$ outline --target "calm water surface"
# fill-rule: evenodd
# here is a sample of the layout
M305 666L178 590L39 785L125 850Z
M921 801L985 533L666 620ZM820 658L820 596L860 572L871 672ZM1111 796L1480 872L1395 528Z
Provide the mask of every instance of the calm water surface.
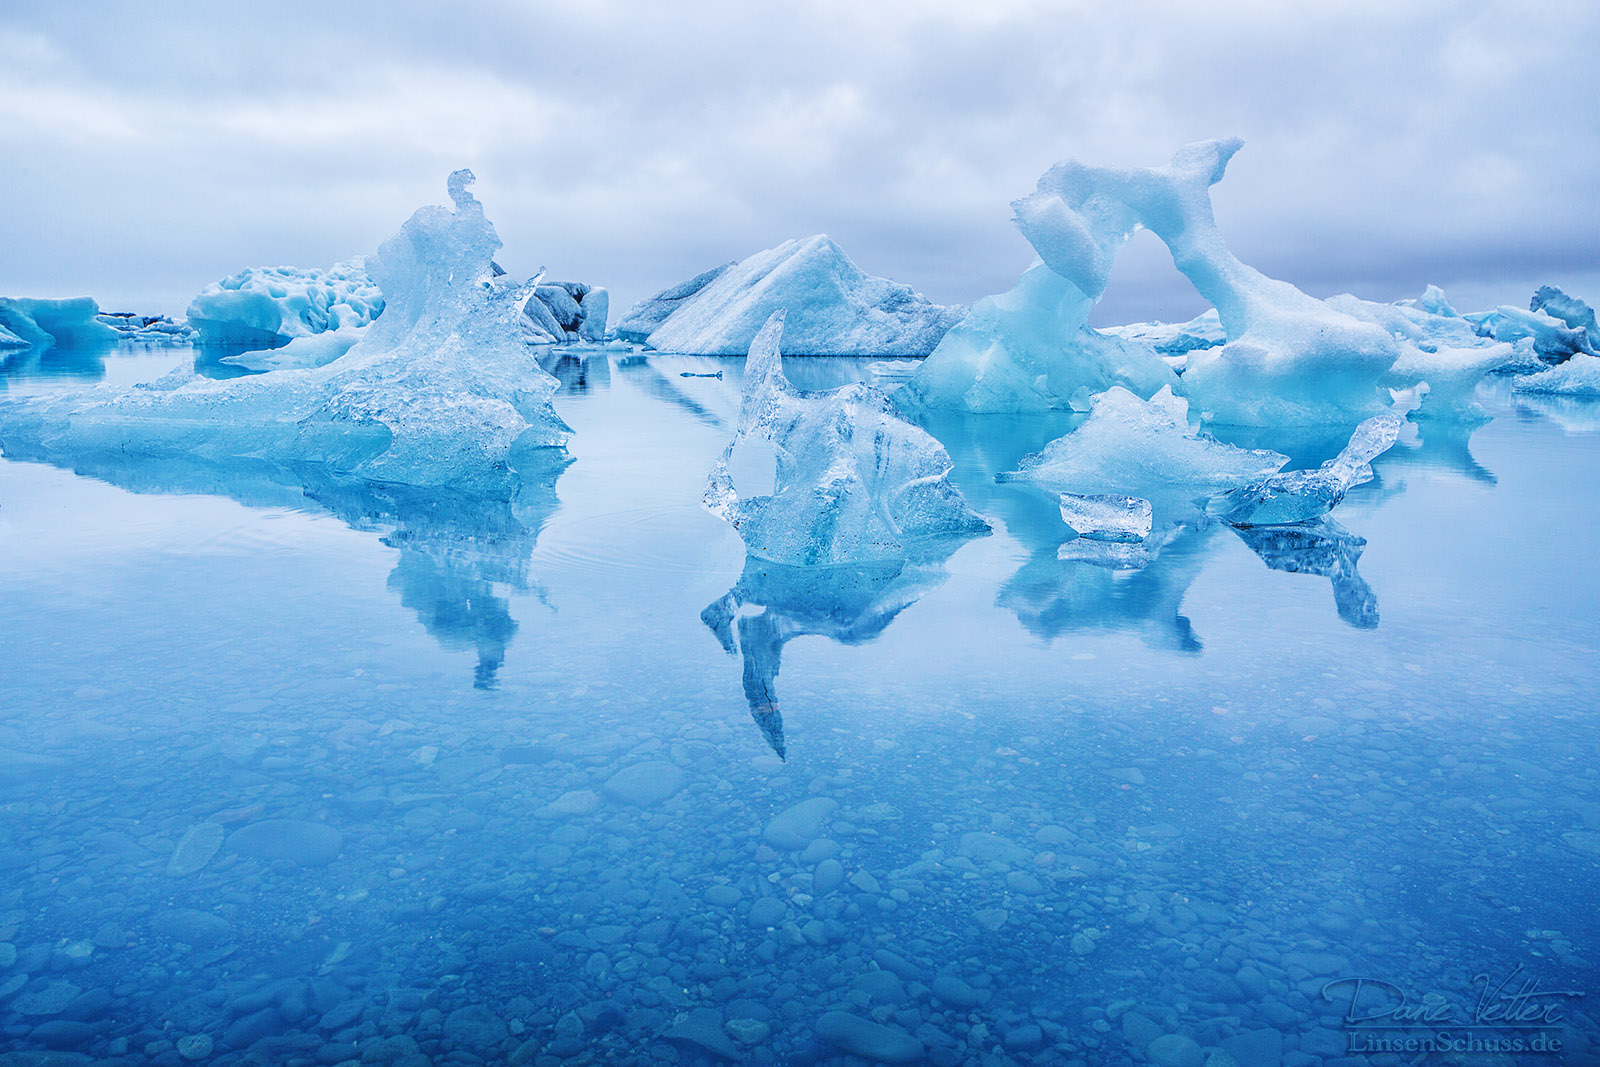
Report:
M1080 558L1050 501L992 477L1072 425L1066 418L933 420L963 493L996 529L939 560L801 571L748 560L734 532L697 506L704 478L737 412L739 361L612 357L556 365L572 456L496 500L351 484L309 473L101 454L0 466L0 1064L635 1063L1239 1064L1594 1063L1600 1056L1600 740L1595 699L1600 639L1600 406L1533 404L1492 383L1481 428L1413 426L1328 523L1284 532L1187 527L1144 569L1116 570ZM1 382L10 395L154 378L194 353L160 350L15 365ZM796 382L821 388L868 375L864 360L789 361ZM1383 1052L1382 1039L1469 1040L1441 1053ZM1317 463L1341 443L1307 439L1266 443ZM1561 1051L1481 1052L1511 1039L1560 1042Z

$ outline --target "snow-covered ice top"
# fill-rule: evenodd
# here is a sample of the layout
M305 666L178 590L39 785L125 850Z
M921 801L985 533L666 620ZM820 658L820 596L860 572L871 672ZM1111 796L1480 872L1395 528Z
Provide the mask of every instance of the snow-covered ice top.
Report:
M1138 495L1156 503L1205 496L1259 480L1281 469L1288 457L1272 451L1241 449L1189 428L1187 402L1164 387L1147 401L1122 388L1115 387L1095 397L1089 417L1073 431L1048 443L1042 450L1024 457L1016 471L1000 475L999 480L1025 483L1053 493Z
M4 431L54 437L65 447L90 443L147 455L202 449L207 456L234 455L326 465L365 477L418 485L471 486L533 459L529 451L564 444L569 432L549 403L559 383L537 366L528 347L523 306L533 293L494 275L491 258L501 242L470 191L471 171L452 174L449 187L456 208L424 207L413 215L368 264L373 281L388 295L386 309L349 352L325 366L222 381L198 378L183 368L148 386L24 402L3 414Z
M384 292L369 274L367 258L358 256L325 270L290 267L252 267L207 286L192 301L187 312L188 322L197 330L202 344L276 347L294 338L369 324L385 310Z
M829 237L822 235L795 239L667 291L631 310L618 325L619 337L635 339L640 325L666 309L667 313L645 336L647 343L660 351L702 355L744 355L750 350L755 336L776 310L788 310L785 346L793 355L923 356L932 351L946 331L962 317L964 309L935 305L910 287L862 272ZM675 291L693 287L693 291L677 298Z
M1232 490L1212 500L1208 506L1208 512L1235 526L1277 525L1307 521L1325 514L1343 500L1349 489L1372 478L1371 461L1394 445L1404 421L1398 414L1386 413L1366 420L1357 427L1347 445L1338 456L1316 469L1275 474L1257 483Z
M953 463L938 441L902 417L887 393L859 382L821 393L796 390L784 376L779 348L786 317L781 309L773 314L751 343L736 434L710 472L703 499L705 506L737 529L750 554L773 562L812 565L903 558L950 540L987 533L988 527L947 480ZM770 444L775 466L771 493L742 495L729 468L737 448L751 441Z

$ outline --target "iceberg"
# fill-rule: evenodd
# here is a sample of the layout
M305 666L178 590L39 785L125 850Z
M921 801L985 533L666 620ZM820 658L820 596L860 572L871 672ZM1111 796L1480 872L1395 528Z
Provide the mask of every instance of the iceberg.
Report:
M1093 330L1085 324L1100 291L1086 292L1042 262L1036 262L1007 293L982 299L943 338L906 387L908 396L929 408L989 412L1012 412L1085 409L1089 396L1119 384L1145 395L1167 386L1178 386L1177 376L1148 342Z
M907 557L988 532L988 524L972 511L947 478L953 464L944 448L925 431L905 420L886 393L860 382L818 392L795 389L784 375L779 348L786 318L782 309L775 312L751 342L736 433L713 467L702 499L705 507L737 529L751 555L771 562L808 565L852 563ZM741 496L729 468L736 450L746 443L769 443L774 457L773 487L769 494Z
M1217 310L1227 342L1190 351L1182 387L1208 421L1254 426L1303 425L1344 422L1382 410L1380 379L1399 355L1395 341L1384 329L1341 312L1282 281L1271 279L1239 261L1227 248L1215 224L1209 192L1243 143L1235 140L1198 142L1180 149L1165 168L1119 169L1087 166L1075 161L1058 164L1040 178L1036 192L1015 203L1016 223L1047 266L1087 296L1098 296L1105 288L1116 253L1138 226L1148 228L1168 246L1176 266Z
M661 325L687 300L695 295L733 266L733 261L713 268L658 293L631 308L616 325L617 339L634 343L645 343L652 332Z
M1504 304L1492 311L1465 316L1481 336L1504 342L1530 338L1538 355L1549 362L1557 362L1579 353L1597 355L1594 345L1585 327L1573 328L1565 321L1542 310L1527 310Z
M1513 386L1514 391L1525 394L1540 394L1571 397L1600 397L1600 358L1585 354L1579 354L1571 357L1565 362L1537 373L1518 379Z
M1488 417L1475 398L1476 387L1485 375L1505 368L1517 358L1516 347L1506 342L1479 347L1456 347L1438 346L1431 349L1406 344L1387 377L1387 382L1392 389L1424 387L1420 406L1413 414L1414 418L1480 421Z
M1404 421L1398 414L1384 414L1366 420L1357 427L1348 444L1340 454L1317 469L1275 474L1258 483L1234 489L1213 499L1207 506L1208 513L1235 526L1281 525L1304 522L1327 513L1340 503L1351 488L1372 478L1371 461L1394 445Z
M539 462L541 452L563 447L570 432L550 404L558 382L538 367L527 344L523 307L533 293L493 274L491 257L501 242L468 187L474 176L465 170L450 175L449 190L455 208L425 207L417 211L369 263L372 280L388 296L385 310L353 348L326 366L225 380L204 379L181 367L159 381L127 391L111 388L65 397L39 397L0 405L0 443L9 448L14 438L77 448L117 448L149 456L193 453L207 457L266 457L315 465L369 479L460 488L501 479L506 469Z
M192 300L187 312L188 323L197 331L200 344L266 348L280 347L295 338L369 324L385 310L384 294L369 272L367 257L356 257L326 270L285 267L252 267L207 286Z
M1060 498L1060 509L1063 520L1080 538L1105 542L1142 542L1151 534L1153 513L1150 502L1141 498L1118 495L1083 495L1063 493Z
M172 344L193 342L198 332L186 322L177 322L166 316L148 316L124 312L98 314L97 320L115 330L118 340L135 343Z
M1571 329L1584 331L1592 353L1600 343L1600 328L1597 324L1595 311L1583 301L1570 296L1559 287L1551 286L1540 286L1530 301L1530 310L1537 313L1543 313L1564 323Z
M1095 397L1089 417L1077 428L1022 459L1017 470L999 475L997 480L1024 483L1052 493L1101 494L1138 494L1159 504L1205 496L1255 482L1279 470L1289 458L1273 451L1241 449L1189 428L1186 402L1165 386L1147 401L1118 386Z
M965 310L937 305L905 285L863 273L826 234L790 241L669 289L630 310L618 324L618 336L626 340L641 340L660 351L696 355L745 355L753 346L753 339L774 312L785 308L789 315L785 346L792 355L907 357L928 355Z
M537 302L530 301L525 310L529 318L555 342L578 341L600 342L604 339L609 311L609 290L580 282L540 282L533 285Z
M1212 308L1186 323L1172 324L1157 322L1132 324L1102 328L1101 333L1147 344L1170 363L1196 350L1215 347L1227 341L1218 313Z
M0 348L49 347L78 348L109 344L117 339L119 332L98 319L101 310L91 297L63 299L12 298L0 298L0 329L5 333L0 338Z

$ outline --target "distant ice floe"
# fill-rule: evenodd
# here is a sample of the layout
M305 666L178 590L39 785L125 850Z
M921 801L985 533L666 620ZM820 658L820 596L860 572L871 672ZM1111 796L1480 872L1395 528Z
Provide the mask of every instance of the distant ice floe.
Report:
M755 335L776 311L786 308L785 347L791 355L909 357L927 355L964 313L964 309L936 305L907 286L862 272L829 237L820 235L789 241L741 261L715 268L636 305L617 324L618 338L643 342L660 351L696 355L743 355L750 351Z
M786 319L781 309L773 314L751 343L736 434L709 474L703 500L705 507L737 529L750 554L772 562L794 564L835 564L907 557L928 546L989 532L987 523L972 511L947 478L953 464L944 448L925 431L904 419L888 395L872 386L853 384L820 393L795 389L784 375L779 347ZM732 469L742 446L759 447L763 444L772 450L772 482L759 493L737 484Z
M450 175L449 190L455 208L424 207L365 265L377 290L386 294L384 310L348 352L324 366L222 381L203 379L182 368L147 386L9 403L0 408L0 442L9 448L12 438L58 448L112 447L147 455L193 452L206 456L272 457L325 466L364 477L420 485L460 485L500 477L505 470L536 461L536 452L563 446L570 432L550 404L558 383L531 358L524 307L533 292L495 275L491 257L501 242L468 187L474 176L465 170Z
M118 339L118 331L101 321L99 305L91 298L49 299L0 297L0 349L48 348L54 346L73 348L107 344Z

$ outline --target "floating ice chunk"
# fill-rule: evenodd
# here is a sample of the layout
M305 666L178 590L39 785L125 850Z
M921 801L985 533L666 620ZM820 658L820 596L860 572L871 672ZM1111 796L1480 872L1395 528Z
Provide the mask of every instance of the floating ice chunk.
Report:
M1020 461L1019 470L998 476L998 480L1026 483L1053 493L1138 493L1142 496L1195 498L1260 480L1283 467L1288 457L1270 451L1241 449L1218 441L1208 434L1192 432L1187 421L1187 403L1165 387L1146 401L1117 386L1095 397L1090 415L1082 425Z
M948 329L961 319L964 309L935 305L905 285L863 273L826 234L790 241L671 289L632 309L618 325L619 336L634 341L642 325L658 319L644 339L659 351L703 355L745 355L757 332L776 310L788 309L785 346L794 355L924 356L933 350Z
M1087 495L1063 493L1060 498L1060 509L1063 520L1081 538L1106 542L1141 542L1150 535L1152 525L1152 508L1150 502L1141 498L1113 494Z
M1182 385L1200 411L1214 422L1250 425L1299 425L1338 422L1377 411L1384 402L1377 385L1399 353L1385 330L1345 314L1285 283L1265 276L1239 261L1226 247L1213 218L1209 188L1223 177L1228 162L1243 143L1235 140L1194 143L1179 150L1167 167L1126 170L1086 166L1076 161L1058 164L1041 178L1036 192L1014 204L1017 224L1050 268L1090 295L1102 292L1115 254L1137 226L1147 227L1166 243L1178 268L1217 309L1228 343L1191 352Z
M236 345L266 348L280 346L292 339L370 323L384 311L384 295L369 273L366 257L356 257L326 270L285 267L252 267L206 287L192 301L187 312L188 322L197 330L201 344Z
M449 183L456 210L426 206L415 213L369 264L373 281L388 297L384 313L348 353L325 366L219 381L180 372L125 393L112 388L65 397L42 397L0 410L0 428L8 445L12 434L54 440L64 447L118 448L152 457L198 451L207 456L265 457L314 464L376 480L466 488L537 459L535 451L564 444L570 431L550 407L557 381L538 367L527 346L522 308L531 293L493 275L491 256L501 242L467 187L471 171L457 171Z
M1430 284L1426 287L1422 296L1415 301L1415 306L1430 315L1451 318L1458 317L1458 313L1448 300L1442 289L1435 285Z
M64 299L0 298L0 327L23 345L33 347L57 346L67 348L100 345L116 340L118 332L99 320L99 307L91 297ZM2 347L20 347L12 342L4 342Z
M1541 394L1574 397L1600 397L1600 358L1584 354L1579 354L1556 366L1517 380L1513 387L1516 392L1527 394Z
M1373 417L1361 423L1353 433L1349 443L1340 454L1317 469L1275 474L1258 483L1234 489L1213 499L1206 510L1234 526L1280 525L1303 522L1325 514L1342 501L1349 489L1372 478L1370 462L1394 445L1404 421L1400 416L1390 413Z
M706 507L737 529L751 555L778 563L829 564L903 557L955 538L970 538L989 530L947 479L952 464L946 450L926 432L903 419L886 393L865 384L850 384L824 393L795 390L784 375L779 349L785 317L780 308L751 342L736 434L710 473L703 500ZM769 442L775 454L773 490L770 495L739 496L729 465L736 448L748 440Z
M581 340L596 343L604 342L609 314L609 291L603 287L592 287L584 297L582 304L585 314L578 331Z
M1541 286L1535 293L1530 303L1530 311L1542 312L1565 323L1570 328L1584 330L1592 354L1600 345L1600 328L1597 324L1595 311L1583 301L1570 296L1557 286Z
M220 362L260 371L267 371L294 368L314 368L324 366L343 356L365 336L367 327L345 326L338 329L314 335L295 338L282 347L249 351L223 357Z
M119 340L124 342L166 344L191 342L197 337L197 331L186 322L176 322L165 316L147 316L130 313L99 313L97 320L115 330Z
M1413 344L1402 345L1400 357L1389 371L1388 382L1391 388L1402 389L1425 385L1425 395L1415 417L1437 419L1480 420L1485 417L1484 409L1474 399L1475 388L1485 375L1501 368L1516 358L1516 349L1512 344L1498 343L1489 346L1461 348L1440 346L1431 352Z
M1503 304L1495 310L1466 316L1481 336L1490 337L1497 341L1513 341L1530 337L1538 354L1548 360L1561 360L1578 353L1597 354L1585 328L1572 329L1565 321L1540 310L1527 310Z
M1098 292L1089 294L1041 262L1028 269L1009 292L977 301L971 312L948 332L914 376L907 390L911 397L930 408L991 412L1007 412L1081 409L1088 396L1119 384L1145 395L1179 381L1147 342L1094 331L1085 324Z

